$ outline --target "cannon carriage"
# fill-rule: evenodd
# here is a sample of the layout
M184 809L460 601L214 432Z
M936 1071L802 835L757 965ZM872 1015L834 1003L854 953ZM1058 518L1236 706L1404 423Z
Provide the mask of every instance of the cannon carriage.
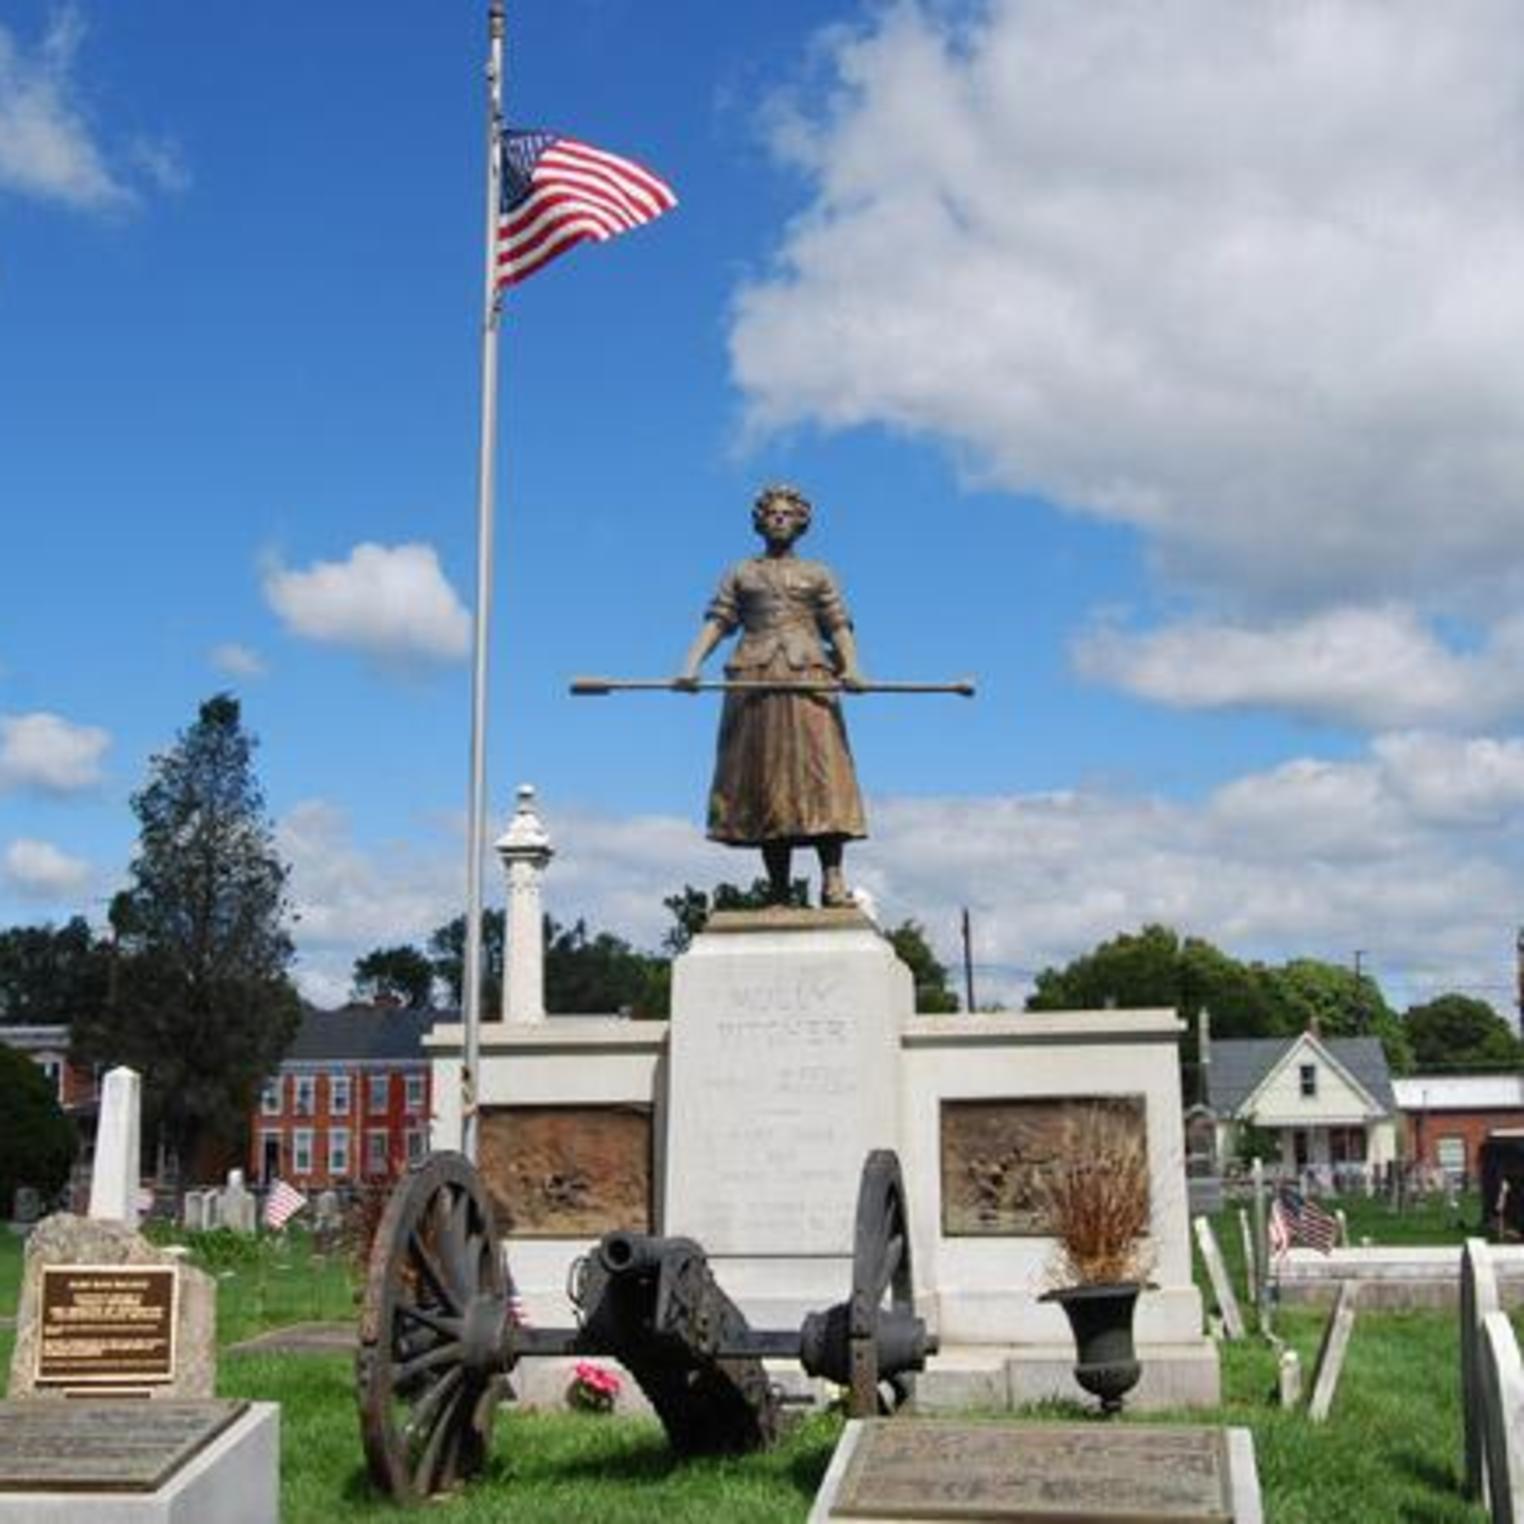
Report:
M797 1359L807 1374L842 1385L852 1416L869 1416L901 1406L936 1343L915 1311L910 1234L902 1174L895 1153L877 1149L866 1157L857 1198L851 1283L846 1301L809 1314L795 1330L755 1330L717 1282L702 1247L693 1240L611 1231L575 1264L568 1289L578 1317L574 1328L531 1328L522 1321L489 1198L475 1169L461 1153L433 1153L399 1182L385 1209L372 1249L361 1317L356 1379L360 1424L370 1474L378 1486L400 1501L417 1502L467 1481L486 1463L497 1405L507 1396L509 1374L526 1357L617 1358L639 1384L679 1454L739 1453L766 1447L777 1438L783 1400L763 1361Z

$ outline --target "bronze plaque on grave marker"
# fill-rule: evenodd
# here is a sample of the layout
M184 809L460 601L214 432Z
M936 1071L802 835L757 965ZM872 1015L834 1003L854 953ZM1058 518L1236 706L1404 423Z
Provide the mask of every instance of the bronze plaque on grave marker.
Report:
M902 1418L864 1423L831 1512L833 1518L1008 1521L1012 1524L1232 1524L1234 1514L1226 1431L1219 1429L1166 1426L969 1424Z
M117 1402L46 1402L20 1401L0 1403L0 1491L81 1491L152 1492L250 1407L247 1401Z
M491 1197L500 1230L518 1237L589 1237L617 1229L651 1232L654 1218L652 1203L652 1119L650 1106L607 1104L483 1107L479 1143L480 1171Z
M1097 1108L1106 1108L1128 1119L1146 1141L1145 1097L1137 1096L1073 1096L1011 1099L944 1100L941 1105L940 1142L943 1232L945 1236L1051 1236L1052 1230L1037 1186L1042 1172L1062 1152L1070 1126Z
M175 1266L109 1265L55 1265L42 1267L35 1384L42 1387L133 1386L171 1382L174 1378L174 1339L177 1274Z

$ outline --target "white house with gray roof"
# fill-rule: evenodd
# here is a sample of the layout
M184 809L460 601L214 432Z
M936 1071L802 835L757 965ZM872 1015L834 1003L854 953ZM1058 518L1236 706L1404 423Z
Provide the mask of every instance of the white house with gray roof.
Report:
M1206 1099L1215 1119L1218 1158L1223 1160L1236 1154L1234 1129L1245 1124L1279 1134L1280 1158L1265 1161L1299 1173L1309 1171L1330 1183L1343 1183L1355 1176L1367 1179L1375 1168L1396 1161L1398 1144L1397 1106L1384 1051L1376 1037L1327 1038L1310 1031L1289 1037L1211 1040L1203 1064Z

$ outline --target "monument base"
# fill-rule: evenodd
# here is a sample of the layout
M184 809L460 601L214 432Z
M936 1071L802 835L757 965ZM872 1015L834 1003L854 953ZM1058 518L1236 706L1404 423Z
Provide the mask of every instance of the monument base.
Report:
M279 1524L279 1405L256 1401L151 1491L125 1491L108 1484L96 1490L80 1490L81 1483L60 1476L55 1487L25 1489L25 1483L13 1484L0 1480L0 1524L127 1524ZM30 1399L0 1404L0 1410L65 1413L75 1404L43 1404ZM18 1478L25 1457L14 1453L7 1456L6 1473ZM49 1474L68 1470L70 1455L55 1456ZM75 1457L82 1465L88 1456L76 1452Z

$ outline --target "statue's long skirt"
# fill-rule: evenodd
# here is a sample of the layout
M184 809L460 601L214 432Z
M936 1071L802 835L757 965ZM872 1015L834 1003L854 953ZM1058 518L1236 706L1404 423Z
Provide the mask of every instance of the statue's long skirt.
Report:
M839 700L834 695L813 695L729 693L724 700L708 814L708 837L727 844L755 846L770 842L802 842L824 837L859 838L866 836L865 817ZM783 680L834 679L829 669L782 669L773 674L750 669L743 675L749 679L776 676Z

